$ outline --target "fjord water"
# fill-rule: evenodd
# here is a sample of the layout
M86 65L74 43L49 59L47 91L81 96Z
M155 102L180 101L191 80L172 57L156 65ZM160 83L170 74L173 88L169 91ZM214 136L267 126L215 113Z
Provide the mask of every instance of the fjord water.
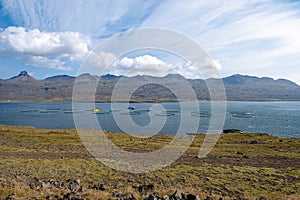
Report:
M244 132L255 133L267 133L275 136L286 137L300 137L300 102L227 102L227 109L225 123L223 129L238 129ZM72 108L72 103L43 102L39 103L34 103L0 103L0 124L18 126L33 126L38 128L55 129L76 128L72 114L85 116L88 118L92 115L96 117L103 130L115 132L124 132L118 126L114 119L113 112L117 115L124 115L128 114L126 103L123 110L117 110L104 114L92 114L93 108L90 103L82 103L83 110L77 113L68 113ZM165 121L164 125L159 132L164 134L173 135L177 132L180 122L181 116L187 117L192 121L198 119L200 121L198 133L206 133L211 117L205 116L205 112L210 113L210 102L199 102L199 106L203 116L194 115L191 110L180 110L179 104L174 102L166 102L164 103L159 103L159 105L170 111L175 111L179 110L179 112L175 112L168 116L162 116L153 110L149 112L141 112L136 115L128 115L138 126L147 126L150 122L150 117ZM136 106L136 110L143 110L151 108L156 103L136 103L131 105ZM112 108L110 103L96 103L96 106L100 108L104 111L108 111ZM84 127L95 128L93 124L88 120L82 123ZM153 123L153 130L162 124L158 124ZM240 117L231 113L243 113ZM251 113L251 117L244 117L243 112L246 116Z

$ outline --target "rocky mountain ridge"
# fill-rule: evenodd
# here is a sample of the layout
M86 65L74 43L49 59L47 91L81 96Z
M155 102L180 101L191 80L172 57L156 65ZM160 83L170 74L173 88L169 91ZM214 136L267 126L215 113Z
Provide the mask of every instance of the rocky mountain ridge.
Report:
M288 100L300 100L300 86L293 82L285 79L279 79L275 80L268 77L261 78L253 76L241 75L237 74L220 79L187 79L177 74L170 74L164 77L142 76L127 77L125 76L117 76L109 74L102 76L97 76L86 73L76 77L65 75L52 76L42 80L38 80L31 76L26 71L22 71L18 75L6 80L0 79L0 101L72 101L72 93L75 80L81 86L88 89L92 84L97 84L95 99L97 101L110 101L112 93L116 84L122 79L123 88L130 87L133 82L142 85L131 96L131 101L177 101L176 96L167 87L171 85L184 89L182 82L188 82L196 93L198 100L210 100L210 96L208 91L207 85L213 86L222 80L225 87L227 100L246 101ZM89 101L89 98L85 99L83 97L82 101Z

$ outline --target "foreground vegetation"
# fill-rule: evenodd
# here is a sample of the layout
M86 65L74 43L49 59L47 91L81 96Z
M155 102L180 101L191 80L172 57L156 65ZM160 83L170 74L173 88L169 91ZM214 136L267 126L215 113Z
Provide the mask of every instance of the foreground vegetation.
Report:
M42 199L55 199L72 192L86 199L115 199L125 195L131 194L138 199L144 199L146 195L156 192L162 195L172 195L176 189L180 189L184 194L191 193L197 195L202 199L209 196L213 199L264 199L300 199L300 139L279 138L263 134L249 134L233 133L221 135L218 143L208 156L202 159L196 157L205 135L198 135L189 149L183 156L170 166L154 172L143 174L135 174L120 172L107 167L99 162L91 155L87 151L82 144L75 130L70 129L64 130L46 130L29 127L18 127L0 126L0 200L10 195L17 199L31 198ZM147 139L136 138L120 133L105 133L113 142L124 149L134 152L143 152L158 149L170 142L172 137L163 135L157 135Z

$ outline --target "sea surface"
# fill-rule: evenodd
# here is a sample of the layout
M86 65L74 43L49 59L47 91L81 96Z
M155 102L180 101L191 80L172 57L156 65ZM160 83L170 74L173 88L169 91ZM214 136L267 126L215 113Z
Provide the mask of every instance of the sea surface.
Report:
M0 103L0 124L18 126L30 126L47 129L84 128L100 128L107 131L116 132L131 132L137 134L154 134L159 133L171 135L175 135L179 128L186 126L188 130L197 123L197 130L191 133L206 133L209 129L212 118L221 113L211 112L211 102L201 102L197 103L200 109L200 112L189 105L196 104L191 102L185 102L183 110L181 105L175 102L153 103L132 103L128 105L136 108L132 110L127 110L128 104L124 103L118 103L118 110L110 103L79 103L76 110L72 109L72 103L43 102L37 103L11 103ZM244 132L255 133L265 133L276 136L285 137L300 137L300 102L226 102L226 109L224 113L225 119L224 125L221 129L238 129ZM101 113L96 114L91 110L95 107L101 108ZM77 120L75 125L74 118Z

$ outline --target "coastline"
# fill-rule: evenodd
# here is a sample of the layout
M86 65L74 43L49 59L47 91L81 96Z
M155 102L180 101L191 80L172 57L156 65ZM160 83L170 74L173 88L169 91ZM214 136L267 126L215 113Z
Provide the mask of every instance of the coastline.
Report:
M78 103L129 103L162 103L175 102L179 102L179 101L173 100L141 100L121 101L113 101L101 100L97 100L95 101L75 101ZM225 100L225 102L299 102L300 100L300 99L254 99L256 100L251 99L247 100L248 99L242 100L234 99L232 100ZM47 101L43 100L39 101L40 100L24 100L20 101L16 100L0 100L0 103L44 103L42 102L49 103L70 103L74 102L71 100L70 101L66 100L51 100ZM193 101L187 100L185 101L181 101L182 102L211 102L210 100L203 100ZM213 102L224 102L224 100L219 100L221 101L214 100Z
M5 197L11 193L15 193L18 198L25 197L37 197L44 200L48 194L53 200L55 195L63 195L73 192L66 188L57 188L49 183L50 178L66 185L70 184L70 180L80 179L80 185L84 189L73 193L87 199L117 199L116 192L119 196L132 194L136 199L143 199L147 195L157 192L162 195L172 195L177 189L186 194L196 194L202 199L209 196L215 199L233 199L242 198L254 199L262 197L269 199L300 199L300 193L298 184L300 175L300 138L281 138L263 134L232 133L222 134L216 146L208 156L202 159L196 157L205 135L197 135L193 143L186 153L170 166L157 171L144 174L134 174L117 171L103 165L87 152L74 129L50 130L30 127L8 126L0 125L0 183L8 183L0 189L0 197ZM124 134L107 132L107 137L120 147L128 151L143 153L155 150L169 143L173 136L159 135L147 139L137 138ZM137 188L142 185L153 185L153 189L147 188L141 193ZM45 183L47 187L40 187L31 185L35 181ZM92 186L101 184L105 186L104 191Z

